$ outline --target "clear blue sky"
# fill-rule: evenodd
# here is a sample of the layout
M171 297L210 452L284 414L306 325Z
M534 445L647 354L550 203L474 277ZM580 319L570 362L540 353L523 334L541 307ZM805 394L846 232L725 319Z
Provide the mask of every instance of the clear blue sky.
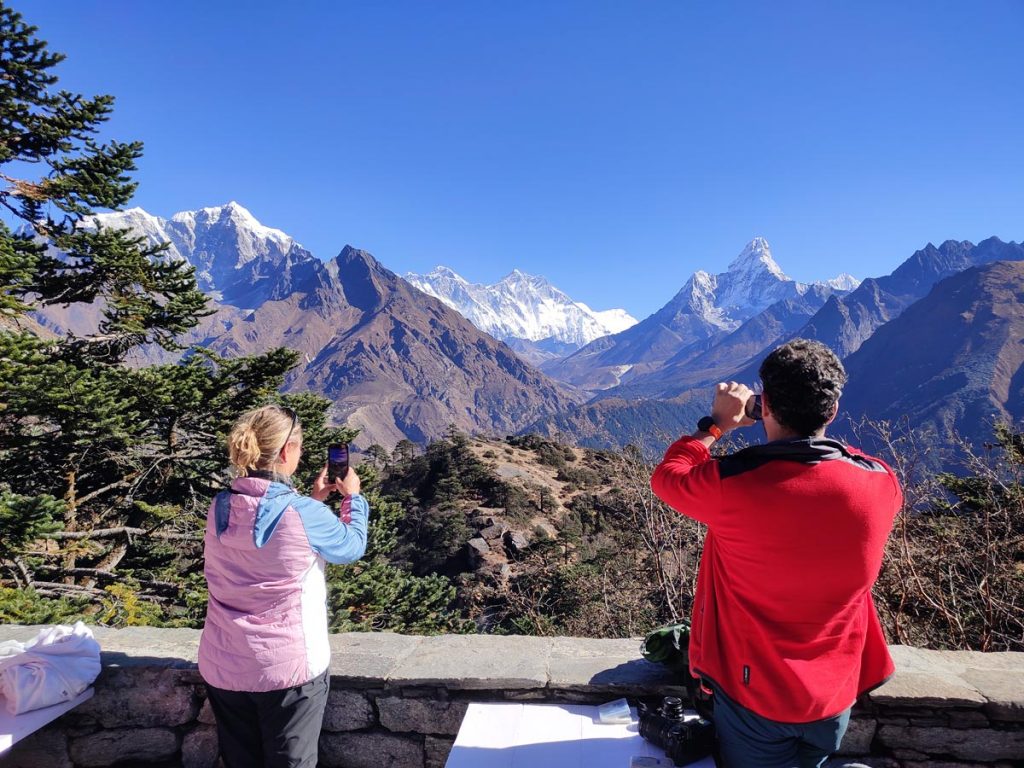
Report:
M357 2L148 2L113 0L13 1L67 61L58 70L63 88L118 97L110 135L146 142L135 203L160 216L237 199L265 224L285 230L320 257L331 258L347 243L367 249L399 274L446 264L473 281L492 282L515 267L545 276L574 297L600 309L622 306L641 319L668 300L696 268L721 271L751 237L766 236L781 267L798 280L824 278L845 270L861 277L885 274L927 241L1024 238L1024 4L1021 0L878 2L533 1Z

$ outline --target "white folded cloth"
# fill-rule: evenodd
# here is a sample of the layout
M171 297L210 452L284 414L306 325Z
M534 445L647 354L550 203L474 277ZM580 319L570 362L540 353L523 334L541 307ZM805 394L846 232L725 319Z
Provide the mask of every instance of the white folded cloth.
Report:
M14 715L74 699L93 682L101 671L100 648L90 629L80 621L71 626L59 625L42 629L35 638L24 644L16 641L0 642L0 692L6 700L7 709Z

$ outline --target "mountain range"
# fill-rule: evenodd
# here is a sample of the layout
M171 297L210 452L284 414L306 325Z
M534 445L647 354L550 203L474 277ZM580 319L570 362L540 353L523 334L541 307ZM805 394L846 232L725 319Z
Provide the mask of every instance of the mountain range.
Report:
M857 280L846 274L825 282L804 284L787 277L773 258L767 240L759 237L752 240L721 274L696 271L671 300L655 313L625 331L599 339L560 361L542 367L556 378L588 390L610 389L655 371L691 345L711 344L740 328L744 323L781 302L814 303L836 292L842 293L857 287Z
M594 312L541 278L514 271L493 286L473 285L445 267L403 279L357 248L346 246L335 259L321 261L283 232L263 225L237 203L159 218L137 209L98 216L89 225L127 228L155 242L169 242L168 256L188 259L217 311L183 340L227 355L257 353L282 345L299 351L300 363L286 381L288 391L317 390L334 401L334 418L362 429L360 444L392 445L404 438L420 443L443 434L450 425L478 434L535 431L605 448L635 442L654 452L708 411L711 384L728 378L754 383L761 358L776 344L796 336L820 339L844 358L851 375L836 430L846 430L862 416L900 420L950 443L955 433L976 444L991 439L993 419L1018 421L1024 417L1020 311L1024 246L991 238L978 244L951 240L919 250L889 274L859 282L847 275L805 284L786 277L763 238L754 238L722 272L697 271L658 312L636 323L624 311ZM97 307L50 307L36 317L51 332L85 332L98 321Z
M1024 252L1018 251L1018 260L986 261L939 281L928 294L878 329L844 360L850 379L843 401L844 411L852 418L865 414L895 423L904 422L928 437L933 445L949 445L950 435L959 435L977 447L992 441L994 423L1020 424L1024 416L1024 311Z
M404 278L420 290L439 299L474 323L477 327L494 337L507 343L528 360L536 364L564 356L601 337L624 330L636 324L637 320L622 309L595 311L582 302L575 301L542 277L526 274L516 269L496 283L490 285L472 284L447 267L439 266L426 275L407 273Z
M863 441L862 419L887 420L902 429L926 430L935 448L953 448L960 438L977 447L991 441L995 420L1019 424L1024 415L1024 372L1021 365L1020 317L1024 317L1018 276L1024 267L1024 245L990 238L976 245L966 241L949 241L917 251L888 276L865 280L851 292L833 291L826 299L823 287L769 306L730 334L687 345L661 365L618 386L603 390L590 402L542 419L529 429L548 435L574 435L587 445L608 447L634 441L653 453L664 448L666 436L688 430L709 409L713 384L724 379L756 383L760 361L771 348L793 338L812 338L829 345L844 361L851 379L840 403L841 417L831 431L842 438ZM949 458L936 449L931 465L949 467Z
M336 258L323 262L279 231L262 226L242 206L234 203L162 219L137 209L97 216L88 225L127 229L154 242L171 242L169 256L184 258L196 267L200 285L212 296L215 312L183 339L184 344L204 346L224 355L254 354L283 345L300 353L300 362L287 379L286 391L317 391L334 401L332 417L361 429L358 445L377 443L390 446L405 438L420 443L442 435L451 425L468 432L513 433L534 420L568 407L580 398L574 392L537 371L500 342L488 336L442 302L415 289L362 250L346 246ZM81 306L47 308L38 318L52 330L86 332L97 325L99 310L94 307L90 318Z

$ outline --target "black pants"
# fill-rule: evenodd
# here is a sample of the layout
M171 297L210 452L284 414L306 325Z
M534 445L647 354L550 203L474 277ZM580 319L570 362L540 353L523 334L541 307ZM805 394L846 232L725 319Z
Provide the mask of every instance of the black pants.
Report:
M227 768L314 768L318 760L318 744L329 686L327 671L305 684L282 690L251 693L224 690L207 685L208 694L217 723L220 753Z

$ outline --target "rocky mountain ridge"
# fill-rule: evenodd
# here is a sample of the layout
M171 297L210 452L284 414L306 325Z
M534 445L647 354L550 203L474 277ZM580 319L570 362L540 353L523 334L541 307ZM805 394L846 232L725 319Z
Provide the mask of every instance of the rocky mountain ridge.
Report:
M404 278L421 290L437 298L466 317L479 328L492 336L509 344L533 361L537 362L563 356L598 338L621 331L636 324L637 320L621 309L595 311L585 304L574 300L543 277L527 274L516 269L492 285L472 284L447 267L439 266L426 275L406 274Z
M336 258L323 262L282 232L264 226L236 202L161 219L138 209L96 217L90 225L125 228L153 242L170 242L168 257L184 258L195 266L202 286L213 296L215 313L181 341L227 355L257 354L282 346L299 352L299 363L286 380L286 390L319 392L333 401L332 417L362 430L357 444L392 446L404 438L420 443L443 435L450 425L468 432L514 433L535 419L568 407L578 399L570 389L554 382L438 300L423 293L381 265L368 253L347 245ZM94 328L100 312L94 305L84 317L78 308L51 307L39 315L50 328Z
M772 257L770 247L765 238L753 239L730 264L725 272L713 275L704 271L696 271L671 300L655 313L627 330L595 341L563 360L541 367L553 377L591 391L610 389L657 370L667 361L690 345L714 341L737 329L745 322L778 302L801 297L813 290L819 293L844 292L858 281L845 273L829 281L810 284L801 283L787 277Z

